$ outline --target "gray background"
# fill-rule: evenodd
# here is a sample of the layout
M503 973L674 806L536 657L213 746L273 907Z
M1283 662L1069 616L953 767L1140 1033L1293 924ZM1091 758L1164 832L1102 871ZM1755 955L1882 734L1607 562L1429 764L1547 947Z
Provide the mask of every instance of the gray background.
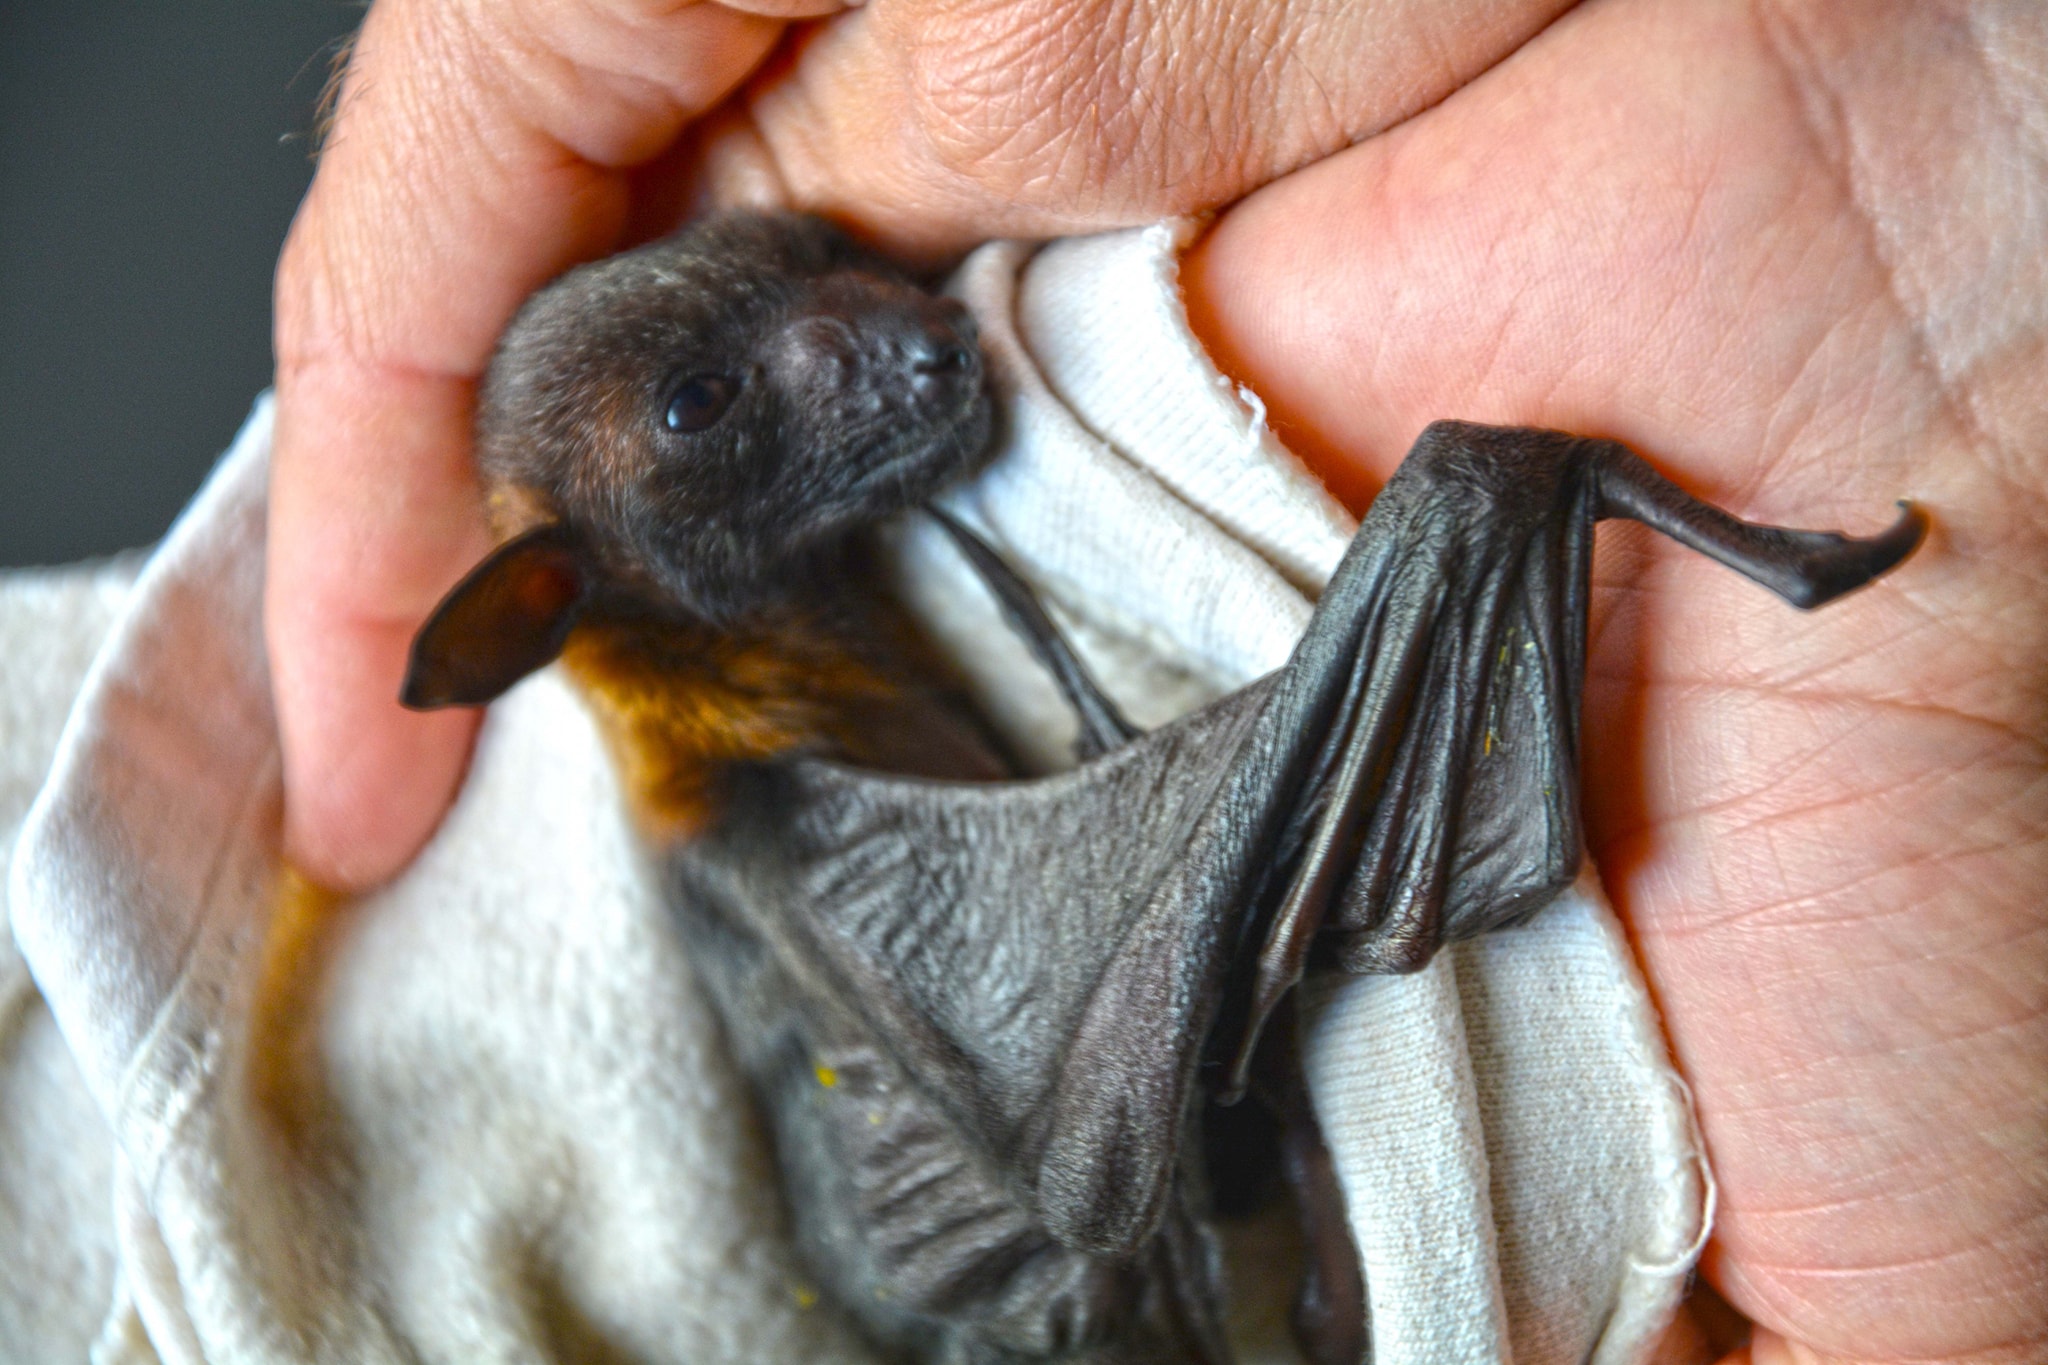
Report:
M0 565L64 562L157 539L226 443L270 373L270 277L279 245L310 174L307 135L335 41L360 18L360 5L336 0L0 0Z

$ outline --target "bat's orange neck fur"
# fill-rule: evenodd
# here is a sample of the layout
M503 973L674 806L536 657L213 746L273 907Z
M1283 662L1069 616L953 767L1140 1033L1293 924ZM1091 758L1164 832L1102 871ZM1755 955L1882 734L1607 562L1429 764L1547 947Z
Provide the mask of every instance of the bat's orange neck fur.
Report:
M615 758L634 814L648 834L662 840L689 837L709 819L718 773L730 764L769 759L796 751L821 750L860 757L864 748L861 718L905 698L900 674L877 661L888 655L853 644L843 629L830 629L814 620L791 618L740 630L641 620L587 622L573 631L562 658L592 708Z

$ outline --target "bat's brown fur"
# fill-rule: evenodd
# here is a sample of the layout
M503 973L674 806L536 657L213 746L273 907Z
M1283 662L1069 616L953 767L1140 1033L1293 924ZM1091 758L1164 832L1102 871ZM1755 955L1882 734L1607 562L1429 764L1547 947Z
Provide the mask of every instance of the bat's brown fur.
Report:
M572 636L562 658L598 718L643 831L664 839L696 834L710 813L711 788L720 769L733 762L766 760L798 749L845 747L845 703L853 699L884 700L897 691L890 683L801 629L739 640L727 633L614 624L585 626Z
M866 614L860 635L849 634L845 622L819 613L791 614L738 629L634 620L594 621L575 630L562 659L599 721L638 823L648 837L663 842L697 834L714 812L718 777L733 764L763 761L796 751L823 752L874 767L998 776L993 757L974 763L971 739L944 733L947 710L927 679L944 675L900 615L880 609ZM907 752L903 741L914 732L929 742Z
M642 834L658 842L690 837L701 830L713 811L719 773L734 763L764 761L797 751L825 752L872 762L870 730L857 722L880 708L912 704L919 689L906 685L903 659L914 634L892 605L875 599L858 615L886 640L850 638L847 614L783 609L766 619L716 626L702 620L593 615L572 630L560 659L596 718ZM530 490L502 485L491 493L492 522L501 540L509 540L556 515Z

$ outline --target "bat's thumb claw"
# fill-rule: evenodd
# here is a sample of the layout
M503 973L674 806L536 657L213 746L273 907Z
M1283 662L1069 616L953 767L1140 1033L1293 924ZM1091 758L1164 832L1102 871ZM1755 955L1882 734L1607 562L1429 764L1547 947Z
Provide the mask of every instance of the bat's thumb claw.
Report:
M1870 538L1828 536L1829 544L1818 546L1808 554L1784 594L1803 610L1818 607L1876 579L1906 559L1923 541L1931 521L1925 510L1909 500L1899 500L1900 516L1887 531Z

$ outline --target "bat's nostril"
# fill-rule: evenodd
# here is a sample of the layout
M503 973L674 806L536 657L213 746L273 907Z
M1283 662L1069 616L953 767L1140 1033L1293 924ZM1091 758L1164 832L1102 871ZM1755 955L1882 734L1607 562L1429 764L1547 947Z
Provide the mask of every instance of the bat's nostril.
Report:
M970 312L955 299L924 299L914 313L914 321L905 339L909 368L922 384L956 384L971 377L978 368L975 349L979 333Z
M978 358L967 338L944 320L929 320L910 337L903 358L909 369L910 388L921 403L950 405L959 401L977 385L979 374Z
M913 369L919 374L942 375L964 374L972 366L972 357L965 347L957 343L929 345L922 349L913 363Z

